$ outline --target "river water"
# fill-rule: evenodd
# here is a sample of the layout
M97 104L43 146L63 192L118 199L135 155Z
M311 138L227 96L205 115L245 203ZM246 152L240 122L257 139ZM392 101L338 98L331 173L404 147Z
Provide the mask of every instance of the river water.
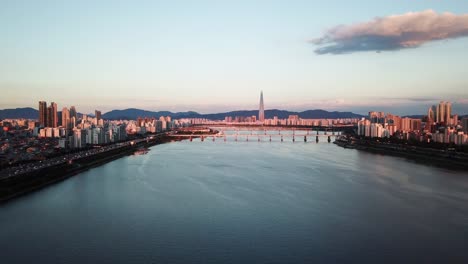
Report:
M145 155L124 157L0 206L0 263L384 263L468 263L468 173L452 171L415 163L402 158L378 155L342 148L327 143L279 141L277 137L272 142L252 140L248 141L199 140L178 142L155 146Z

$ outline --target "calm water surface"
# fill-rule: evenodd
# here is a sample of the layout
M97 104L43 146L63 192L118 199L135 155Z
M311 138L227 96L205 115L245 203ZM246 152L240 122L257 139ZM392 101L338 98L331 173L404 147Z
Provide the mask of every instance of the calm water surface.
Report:
M71 178L65 181L0 206L0 263L293 263L377 263L388 262L411 263L468 263L468 173L451 171L414 163L401 158L378 155L340 148L332 144L309 142L224 142L219 139L215 142L186 141L156 146L146 155L125 157Z

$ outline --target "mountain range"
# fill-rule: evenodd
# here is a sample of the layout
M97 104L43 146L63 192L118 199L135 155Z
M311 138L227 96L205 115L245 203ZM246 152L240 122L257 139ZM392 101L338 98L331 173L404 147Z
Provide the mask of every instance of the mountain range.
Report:
M114 120L125 119L130 120L134 120L140 117L151 117L158 118L161 116L170 116L175 119L186 118L204 118L214 120L222 120L227 116L235 117L238 116L242 117L257 116L258 114L258 110L244 110L227 112L210 114L201 114L193 111L183 112L157 111L150 111L133 108L120 110L112 110L102 115L103 119ZM315 110L310 110L298 112L283 110L272 109L270 110L265 110L265 118L272 118L276 116L281 119L290 117L288 115L297 115L301 118L308 119L314 119L327 118L331 119L338 118L360 118L364 116L350 112L341 112L335 111L331 112L319 109ZM5 109L0 111L0 119L13 118L38 119L38 110L33 108L27 108Z
M241 117L258 116L258 110L244 110L227 112L210 114L201 114L193 111L185 112L177 112L175 113L167 111L159 111L155 112L131 108L132 109L118 110L113 110L104 114L103 113L103 118L112 120L121 119L135 119L139 117L151 117L170 116L175 119L186 118L204 118L214 120L223 120L227 116L235 117L237 116ZM330 112L323 110L309 110L301 112L297 112L273 109L271 110L265 110L265 118L272 118L276 116L281 119L290 117L288 115L297 115L301 118L309 119L320 118L361 118L361 115L349 112Z
M27 108L22 108L8 109L0 110L0 120L5 119L15 119L19 118L30 119L38 119L39 114L39 110L29 107L25 107ZM80 118L82 117L82 113L77 113L77 117ZM58 111L59 116L60 115L62 111Z
M8 118L14 119L18 118L33 119L38 119L38 110L30 107L26 107L28 108L24 108L8 109L0 110L0 120Z

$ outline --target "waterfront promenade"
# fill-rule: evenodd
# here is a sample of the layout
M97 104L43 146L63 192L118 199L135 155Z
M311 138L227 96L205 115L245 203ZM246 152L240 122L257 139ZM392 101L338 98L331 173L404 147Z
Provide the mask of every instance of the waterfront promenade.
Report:
M459 170L468 170L468 153L460 151L457 151L453 148L447 147L443 149L432 148L429 144L425 146L408 144L408 142L402 143L396 143L373 140L366 138L359 138L352 136L340 136L333 142L337 145L344 148L370 152L378 154L397 156L403 157L427 164Z

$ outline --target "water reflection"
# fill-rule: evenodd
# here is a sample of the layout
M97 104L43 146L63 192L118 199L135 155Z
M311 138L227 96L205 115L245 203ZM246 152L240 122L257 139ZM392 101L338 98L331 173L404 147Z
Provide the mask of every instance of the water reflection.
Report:
M321 263L358 261L367 262L385 259L391 262L467 262L468 256L466 250L468 226L468 179L466 173L451 171L409 162L401 158L377 155L338 147L332 144L309 142L257 142L210 140L202 142L198 139L155 146L146 155L125 157L4 205L0 206L0 245L4 263L32 262L49 263L83 263L92 259L98 262L115 263Z

